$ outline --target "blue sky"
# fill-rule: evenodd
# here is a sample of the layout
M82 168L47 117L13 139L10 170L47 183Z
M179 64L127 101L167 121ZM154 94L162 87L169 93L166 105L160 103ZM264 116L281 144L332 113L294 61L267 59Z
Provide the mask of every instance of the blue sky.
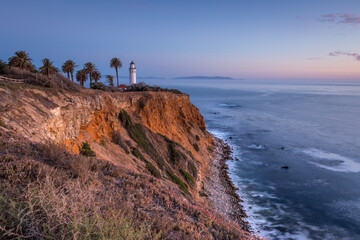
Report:
M360 1L350 0L306 0L298 1L280 0L216 1L212 0L202 1L162 1L158 0L144 1L139 0L115 1L79 1L1 0L2 13L0 19L2 26L0 37L0 59L7 60L16 50L27 50L38 67L42 58L49 57L59 68L66 59L73 59L81 66L88 61L95 63L103 74L113 74L113 70L109 68L109 60L115 56L121 58L124 65L119 74L124 76L128 75L128 66L131 60L135 61L139 76L171 77L197 75L219 75L251 79L275 79L279 78L292 79L360 79L360 62L357 57L360 48Z

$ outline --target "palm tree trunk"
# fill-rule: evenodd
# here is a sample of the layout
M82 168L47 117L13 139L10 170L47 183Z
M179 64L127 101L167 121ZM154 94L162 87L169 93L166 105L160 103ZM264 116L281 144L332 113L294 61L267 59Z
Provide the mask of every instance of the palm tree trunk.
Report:
M69 72L67 72L67 76L69 80L70 79Z
M89 73L90 84L90 88L91 88L92 80L91 73Z
M116 67L115 66L116 71L117 81L117 88L119 85L118 72L118 68Z
M73 71L71 71L71 78L72 82L74 82L73 75Z

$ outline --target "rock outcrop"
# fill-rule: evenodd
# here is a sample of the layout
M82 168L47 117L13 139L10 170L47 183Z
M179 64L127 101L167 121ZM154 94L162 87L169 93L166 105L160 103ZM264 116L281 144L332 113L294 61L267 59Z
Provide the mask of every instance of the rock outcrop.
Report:
M187 94L176 94L168 92L135 92L113 93L91 90L83 90L79 92L72 92L49 89L31 88L17 89L16 93L10 89L0 88L2 106L9 106L2 116L2 121L11 129L35 142L53 141L65 145L67 149L75 153L79 153L84 142L88 142L98 158L118 165L125 166L134 171L141 172L146 168L146 162L139 160L131 151L139 151L145 160L157 167L162 174L166 176L166 171L171 170L181 179L186 182L184 175L191 172L197 183L194 187L189 186L189 191L197 197L202 180L206 175L214 139L206 130L205 122L199 111L190 101ZM122 111L128 114L134 126L139 126L143 132L143 136L151 147L142 146L131 131L132 126L127 128L121 118ZM154 157L163 159L165 166L161 163L154 162ZM116 134L121 138L121 142L113 141ZM174 153L168 151L172 145ZM181 175L180 170L187 172Z

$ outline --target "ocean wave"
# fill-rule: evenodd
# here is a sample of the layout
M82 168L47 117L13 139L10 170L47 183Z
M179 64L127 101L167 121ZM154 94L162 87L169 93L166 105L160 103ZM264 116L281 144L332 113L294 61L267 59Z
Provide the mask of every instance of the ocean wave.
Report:
M246 147L249 149L256 150L265 150L266 148L266 146L265 145L257 144L252 144Z
M232 108L236 108L241 106L236 104L223 103L218 105L219 107Z

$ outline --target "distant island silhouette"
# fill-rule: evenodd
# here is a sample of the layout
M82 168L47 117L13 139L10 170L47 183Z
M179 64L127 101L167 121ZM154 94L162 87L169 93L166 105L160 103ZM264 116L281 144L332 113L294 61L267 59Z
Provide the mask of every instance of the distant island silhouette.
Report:
M136 78L141 79L166 79L163 77L158 77L144 76L139 76ZM119 76L119 78L129 78L129 76Z
M190 76L188 77L176 77L172 79L234 79L230 77L218 76Z

